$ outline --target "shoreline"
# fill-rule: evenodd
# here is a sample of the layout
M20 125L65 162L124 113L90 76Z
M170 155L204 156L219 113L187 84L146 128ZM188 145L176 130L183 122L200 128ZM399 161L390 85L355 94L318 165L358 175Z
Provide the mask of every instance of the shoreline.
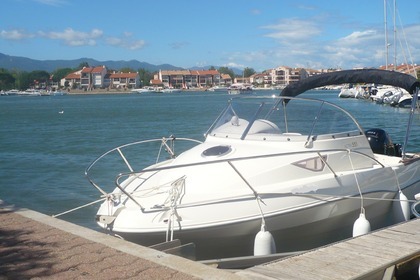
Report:
M69 90L63 90L63 92L65 92L70 95L84 95L105 94L137 94L141 95L141 93L133 92L130 90L106 89L83 90L75 89L71 89ZM209 90L205 88L195 88L193 89L182 89L181 92L205 92ZM151 92L151 94L159 93L161 92ZM170 94L172 93L168 93L166 94Z

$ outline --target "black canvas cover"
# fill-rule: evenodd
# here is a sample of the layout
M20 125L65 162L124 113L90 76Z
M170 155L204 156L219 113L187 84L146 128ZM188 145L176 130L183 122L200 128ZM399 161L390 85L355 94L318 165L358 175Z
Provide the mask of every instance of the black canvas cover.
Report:
M390 85L402 88L406 90L412 95L414 91L420 85L416 78L410 75L393 71L373 69L361 69L359 70L349 70L339 71L317 75L311 76L296 83L290 84L284 88L280 94L280 96L289 96L294 97L308 90L324 86L345 84L352 83L354 84L359 83L372 83L386 85Z

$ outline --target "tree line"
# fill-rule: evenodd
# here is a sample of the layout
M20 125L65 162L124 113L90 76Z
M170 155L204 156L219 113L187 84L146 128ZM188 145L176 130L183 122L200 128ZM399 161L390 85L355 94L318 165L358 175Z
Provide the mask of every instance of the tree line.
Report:
M60 81L69 74L79 70L85 67L89 67L88 63L85 62L80 64L77 68L60 68L50 73L43 70L37 70L29 72L17 70L8 70L0 67L0 90L4 90L4 91L12 89L25 90L29 88L49 88L52 84L56 84L60 85ZM153 73L143 68L139 69L136 71L130 68L123 68L118 71L126 73L138 72L140 79L142 82L142 86L146 86L150 85L150 80L152 80L155 73ZM218 72L222 74L228 74L233 80L235 76L240 76L235 74L233 70L227 67L219 67ZM248 77L256 73L253 68L245 68L242 76ZM209 70L217 70L212 65Z

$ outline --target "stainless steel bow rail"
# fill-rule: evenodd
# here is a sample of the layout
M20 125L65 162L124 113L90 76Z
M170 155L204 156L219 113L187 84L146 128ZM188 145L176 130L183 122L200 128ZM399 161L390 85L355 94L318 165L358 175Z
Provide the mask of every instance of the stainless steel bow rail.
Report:
M352 154L357 154L368 158L377 164L381 168L386 168L383 164L376 159L363 153L346 149L333 149L278 153L225 159L194 163L152 168L148 167L139 171L134 171L131 165L124 154L122 149L135 145L153 142L161 142L156 161L157 163L163 149L165 149L172 158L176 157L173 141L177 140L190 141L197 143L201 143L200 141L187 138L177 138L173 137L171 138L153 139L149 140L139 141L117 147L101 155L90 164L86 170L85 173L91 185L93 186L102 194L100 199L89 203L52 216L57 217L103 201L107 199L112 200L118 199L121 194L116 194L106 191L101 187L91 178L90 173L93 167L101 160L112 153L118 153L126 165L129 171L125 173L119 173L116 177L114 182L116 187L129 199L133 201L143 211L145 210L141 205L132 195L132 193L127 192L121 183L123 178L127 178L131 176L133 180L141 174L149 173L150 175L143 178L143 182L158 172L164 170L220 163L228 163L231 167L233 162L237 161L264 158L285 156L293 154L314 154L324 161L322 153L339 152L347 152L349 156ZM354 197L346 196L340 196L317 194L311 193L311 197L319 197L324 199L326 196L337 199L348 198L362 199L358 196ZM336 173L330 165L326 166L335 177L337 177ZM299 196L306 194L294 193L289 195ZM239 172L240 177L241 175L240 171L234 169L235 172ZM254 192L252 196L256 196ZM409 201L413 202L417 201Z
M98 190L102 194L100 199L94 201L69 210L52 216L56 217L81 209L90 206L108 199L114 199L114 194L107 192L94 181L91 175L92 168L100 161L104 158L116 153L123 161L127 168L130 172L134 172L134 170L123 151L131 147L142 144L151 143L155 143L160 142L160 143L156 157L156 163L158 163L162 155L163 150L167 152L171 158L176 158L175 141L180 142L180 141L193 143L198 144L203 142L195 139L185 138L178 138L171 136L162 138L143 140L121 145L110 150L101 155L92 162L85 170L85 174L90 184ZM138 205L139 205L137 201L130 194L120 187L120 190L131 199Z

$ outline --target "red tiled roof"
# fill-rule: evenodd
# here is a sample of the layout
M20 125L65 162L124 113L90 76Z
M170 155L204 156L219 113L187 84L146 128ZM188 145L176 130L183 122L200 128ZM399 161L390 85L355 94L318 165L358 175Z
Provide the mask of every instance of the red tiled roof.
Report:
M92 72L93 68L91 67L84 67L81 71L81 73L88 73Z
M197 70L199 76L200 75L219 75L219 72L216 70Z
M190 75L190 71L188 70L163 70L161 71L162 75Z
M102 69L105 69L105 66L98 66L92 69L92 73L100 73L104 70Z
M80 74L76 73L72 73L68 74L65 78L66 79L80 79Z
M139 75L136 73L113 73L111 74L110 75L111 80L113 78L135 78Z

